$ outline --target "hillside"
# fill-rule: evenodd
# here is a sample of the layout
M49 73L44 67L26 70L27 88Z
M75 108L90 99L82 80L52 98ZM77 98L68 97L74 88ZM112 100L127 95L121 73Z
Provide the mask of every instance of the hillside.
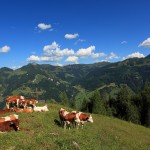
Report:
M58 66L54 66L46 64L38 65L40 64L29 64L18 69L14 70L7 68L0 68L0 92L4 98L9 95L21 94L27 97L35 97L35 94L31 94L37 88L43 93L38 97L41 99L45 99L45 100L53 98L57 101L61 101L60 100L59 96L62 91L66 92L69 99L74 99L78 93L76 86L80 86L84 89L91 92L97 89L101 89L104 85L108 87L112 83L118 86L125 84L135 92L139 92L143 87L146 81L150 81L150 55L144 58L134 58L115 63L102 62L93 64L79 64L63 66L63 67ZM106 92L114 89L111 89L107 88Z
M137 125L123 121L114 118L104 117L106 116L92 114L94 120L94 124L87 123L83 129L76 130L78 129L65 130L53 122L56 118L58 121L58 110L63 106L55 104L48 104L49 112L35 112L31 114L19 114L20 122L20 128L21 130L17 132L13 131L8 133L0 133L0 140L1 150L21 150L19 149L26 150L41 150L45 149L60 150L71 150L75 149L73 142L77 142L81 150L101 150L99 149L108 150L112 149L117 150L121 150L126 149L131 150L135 149L142 150L148 150L150 146L150 129ZM70 107L65 109L71 111ZM44 105L43 103L39 105Z

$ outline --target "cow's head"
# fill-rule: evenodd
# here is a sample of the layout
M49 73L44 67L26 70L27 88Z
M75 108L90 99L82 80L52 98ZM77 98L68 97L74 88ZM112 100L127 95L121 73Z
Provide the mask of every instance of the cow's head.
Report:
M19 129L19 120L17 119L10 122L10 127L11 127L16 131L20 130Z
M90 115L87 120L89 122L93 123L93 120L92 115Z

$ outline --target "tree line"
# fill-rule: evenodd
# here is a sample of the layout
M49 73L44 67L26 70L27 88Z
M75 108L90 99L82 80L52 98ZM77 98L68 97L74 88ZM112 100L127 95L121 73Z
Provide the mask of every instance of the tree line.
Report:
M104 95L100 94L100 92L98 90L94 91L92 95L89 97L88 98L83 96L81 103L78 105L81 106L77 108L75 104L76 102L76 100L69 100L65 91L60 94L61 105L62 104L68 106L69 106L75 109L79 109L79 111L82 111L92 113L99 114L116 117L127 121L146 126L146 127L150 127L150 83L146 82L144 86L142 91L137 93L132 93L127 86L125 86L121 87L115 98L114 97L112 98L111 96L106 100ZM54 99L53 102L55 101Z

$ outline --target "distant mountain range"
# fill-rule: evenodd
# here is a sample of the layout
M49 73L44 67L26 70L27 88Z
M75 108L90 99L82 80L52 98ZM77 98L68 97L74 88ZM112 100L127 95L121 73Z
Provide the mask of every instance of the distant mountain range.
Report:
M54 66L47 64L29 64L20 68L16 70L11 69L6 67L0 68L0 92L1 96L6 97L9 95L14 95L21 94L27 97L35 97L35 93L34 93L36 89L42 93L39 95L39 99L50 99L52 98L59 102L59 96L61 92L65 91L69 98L74 98L77 94L80 91L78 87L87 91L91 92L97 89L103 89L103 87L117 87L123 84L127 85L133 92L137 92L142 89L145 82L148 81L150 82L150 55L146 56L148 57L142 58L134 58L125 60L120 62L112 63L106 62L102 62L91 64L77 64L64 66L62 67L58 66Z

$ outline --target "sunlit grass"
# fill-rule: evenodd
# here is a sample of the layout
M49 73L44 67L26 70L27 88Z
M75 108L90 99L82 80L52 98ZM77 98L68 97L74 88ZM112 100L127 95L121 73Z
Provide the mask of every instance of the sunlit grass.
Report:
M72 128L71 130L65 130L61 127L55 124L54 121L55 119L59 120L58 114L58 110L62 107L66 108L69 112L71 109L60 105L54 104L48 104L49 112L34 112L30 114L22 114L18 113L20 121L20 128L21 130L17 132L13 131L8 133L0 133L0 149L3 150L43 150L58 150L71 150L75 149L73 143L76 142L79 146L81 150L119 150L124 149L131 150L135 149L136 150L146 150L150 149L150 129L137 125L116 119L98 115L93 114L94 124L89 123L85 124L84 129L76 129ZM42 105L44 104L39 104Z

